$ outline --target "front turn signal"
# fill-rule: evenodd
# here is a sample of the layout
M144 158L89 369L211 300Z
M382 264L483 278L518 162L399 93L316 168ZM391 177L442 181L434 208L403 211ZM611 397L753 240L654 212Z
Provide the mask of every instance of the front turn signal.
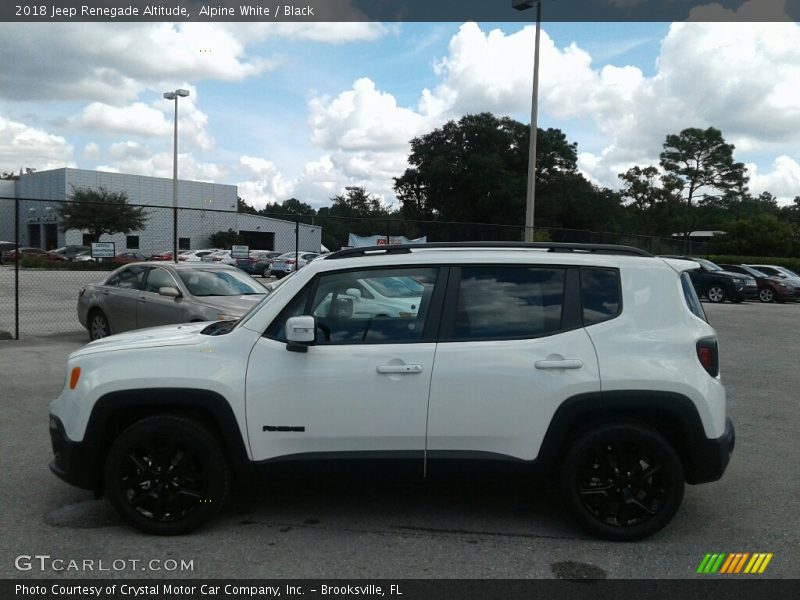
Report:
M70 375L69 386L70 390L74 390L78 383L80 377L81 371L81 367L74 367L71 371Z

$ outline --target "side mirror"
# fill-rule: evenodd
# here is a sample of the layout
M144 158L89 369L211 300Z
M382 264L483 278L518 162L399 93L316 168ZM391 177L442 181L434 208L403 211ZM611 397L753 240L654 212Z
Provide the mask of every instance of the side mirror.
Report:
M159 288L159 294L168 297L177 298L181 297L181 293L177 288L170 286L164 287Z
M362 297L361 291L357 288L348 288L345 293L348 296L350 296L354 298L359 299Z
M316 324L313 316L296 316L288 319L286 324L287 350L298 352L307 352L308 346L315 341L316 333Z

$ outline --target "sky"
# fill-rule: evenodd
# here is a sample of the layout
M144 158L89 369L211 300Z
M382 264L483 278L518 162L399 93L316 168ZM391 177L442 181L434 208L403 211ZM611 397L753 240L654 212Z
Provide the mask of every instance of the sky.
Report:
M534 29L531 24L460 23L80 23L0 23L0 171L73 167L164 177L172 177L174 103L163 99L163 92L185 87L191 95L178 101L179 178L238 185L240 196L255 207L295 197L319 209L348 186L361 185L390 205L396 204L392 178L403 175L412 139L466 114L486 111L530 123ZM619 189L618 175L634 165L656 164L666 135L690 127L717 127L736 148L734 157L747 165L752 193L770 192L785 204L800 193L800 31L797 23L695 23L543 23L541 42L539 127L559 127L578 147L580 171L597 184Z

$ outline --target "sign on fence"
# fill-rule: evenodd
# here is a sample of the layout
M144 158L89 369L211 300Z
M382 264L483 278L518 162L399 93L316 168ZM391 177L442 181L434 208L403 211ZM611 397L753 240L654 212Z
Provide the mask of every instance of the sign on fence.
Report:
M231 258L248 258L249 254L249 246L245 245L231 245Z

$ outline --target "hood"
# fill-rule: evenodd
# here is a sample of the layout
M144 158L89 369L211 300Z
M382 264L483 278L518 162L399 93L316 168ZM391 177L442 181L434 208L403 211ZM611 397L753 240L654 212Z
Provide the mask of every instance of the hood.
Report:
M718 275L722 275L728 277L742 279L742 280L755 279L753 276L746 274L724 271L710 271L711 274Z
M195 297L195 301L211 307L224 313L239 316L243 315L267 295L267 289L264 294L258 294L234 296L217 296Z
M207 336L203 336L199 333L207 326L208 322L201 323L190 323L148 328L117 334L91 342L70 355L73 357L103 352L159 347L185 346L198 344L208 340Z

